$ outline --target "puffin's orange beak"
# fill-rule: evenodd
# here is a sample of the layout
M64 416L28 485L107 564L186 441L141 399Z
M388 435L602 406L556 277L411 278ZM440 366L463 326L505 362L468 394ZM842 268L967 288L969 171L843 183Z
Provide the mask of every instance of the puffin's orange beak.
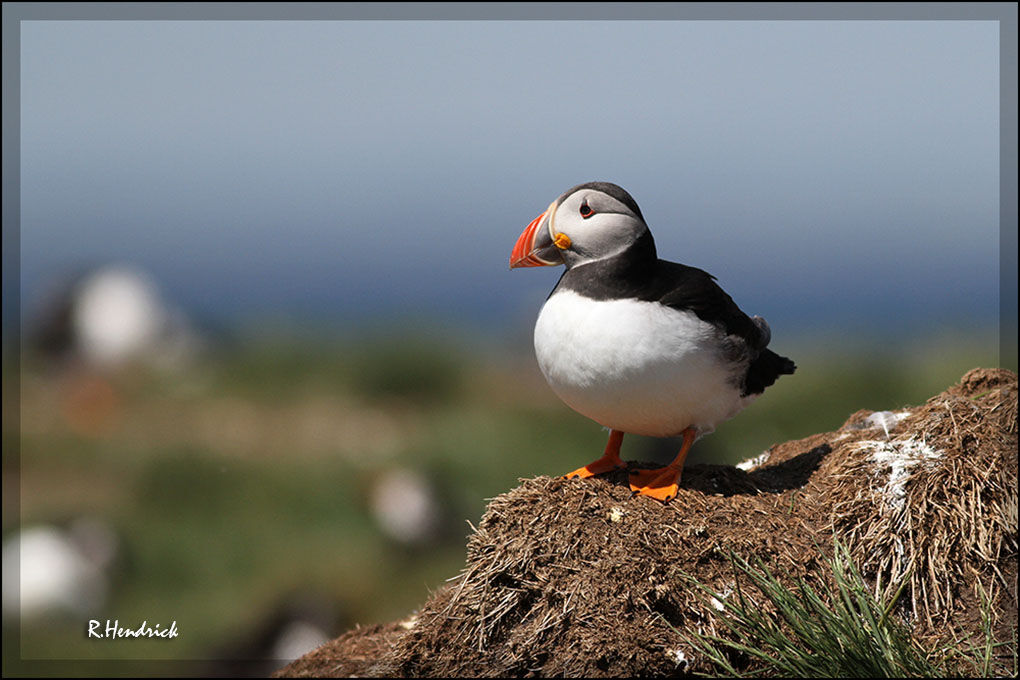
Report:
M544 211L529 224L519 237L512 251L510 258L510 268L551 265L555 263L544 261L534 255L536 234L546 214Z
M554 213L554 205L549 208L533 220L520 235L512 251L510 258L510 268L559 265L564 262L559 248L553 241L546 220L547 214L551 217Z

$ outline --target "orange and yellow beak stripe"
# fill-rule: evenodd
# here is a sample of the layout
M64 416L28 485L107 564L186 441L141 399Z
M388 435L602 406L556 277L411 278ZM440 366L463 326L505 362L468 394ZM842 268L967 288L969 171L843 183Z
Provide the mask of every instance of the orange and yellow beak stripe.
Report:
M510 258L510 268L541 266L553 264L542 260L534 254L534 244L537 231L548 211L545 211L533 220L520 235L512 251Z

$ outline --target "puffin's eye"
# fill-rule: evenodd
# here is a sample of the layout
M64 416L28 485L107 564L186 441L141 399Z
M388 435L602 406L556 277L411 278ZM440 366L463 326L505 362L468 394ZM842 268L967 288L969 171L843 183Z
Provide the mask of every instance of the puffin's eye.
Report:
M593 209L589 205L586 199L581 205L579 211L581 216L586 219L592 216L594 213Z

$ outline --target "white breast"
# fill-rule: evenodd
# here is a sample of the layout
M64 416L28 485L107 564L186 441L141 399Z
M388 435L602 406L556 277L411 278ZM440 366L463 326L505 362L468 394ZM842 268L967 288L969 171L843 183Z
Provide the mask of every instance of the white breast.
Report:
M570 291L557 292L544 304L535 327L535 347L539 365L554 392L571 408L605 426L629 433L656 436L676 436L689 426L696 427L702 434L713 431L716 424L737 414L755 398L739 396L738 376L747 366L728 364L721 354L722 334L712 325L698 319L693 313L673 309L657 303L632 300L595 301Z

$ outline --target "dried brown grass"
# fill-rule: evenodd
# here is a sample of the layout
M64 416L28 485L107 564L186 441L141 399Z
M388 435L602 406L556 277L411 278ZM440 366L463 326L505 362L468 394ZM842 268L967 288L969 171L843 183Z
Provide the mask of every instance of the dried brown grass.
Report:
M864 411L854 414L841 429L772 447L765 462L749 472L726 466L698 465L687 468L679 495L667 506L630 493L625 470L586 481L538 477L493 500L470 540L464 570L424 604L411 625L372 629L362 637L370 651L358 650L359 637L351 632L282 670L280 675L461 676L663 676L710 669L688 645L684 630L717 634L715 605L689 583L691 575L725 600L736 586L729 551L763 564L789 582L801 576L823 585L834 540L846 544L861 570L880 594L908 577L907 617L917 638L929 648L978 636L981 630L981 589L989 596L997 635L1006 636L1017 617L1017 377L1008 371L982 369L969 372L960 383L892 423Z

